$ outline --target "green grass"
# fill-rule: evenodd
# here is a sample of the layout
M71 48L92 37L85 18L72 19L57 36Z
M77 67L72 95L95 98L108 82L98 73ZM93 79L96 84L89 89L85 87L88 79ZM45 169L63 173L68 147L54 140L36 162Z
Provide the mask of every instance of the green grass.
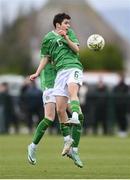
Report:
M18 179L22 178L23 179L48 179L77 179L110 179L114 178L119 179L130 178L130 138L105 137L100 137L102 136L97 137L89 136L90 137L85 136L81 138L80 149L80 155L85 167L81 169L75 166L71 159L69 159L66 157L61 157L61 153L63 142L62 136L45 136L42 140L37 151L37 165L33 166L28 163L27 158L27 145L31 142L32 136L28 135L0 135L0 179L11 179L13 178Z

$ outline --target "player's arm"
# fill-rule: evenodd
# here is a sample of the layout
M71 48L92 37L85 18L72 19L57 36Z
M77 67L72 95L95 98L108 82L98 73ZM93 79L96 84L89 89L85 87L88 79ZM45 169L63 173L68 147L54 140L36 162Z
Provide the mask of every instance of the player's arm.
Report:
M79 53L79 46L75 43L70 40L68 35L66 35L65 38L68 43L69 47L76 53Z
M58 32L58 33L63 36L64 36L64 37L66 40L69 46L75 53L79 53L79 48L78 44L77 44L70 40L69 36L67 35L65 31L61 30Z
M45 67L49 60L49 57L45 56L47 57L44 57L42 58L38 67L35 73L31 75L30 76L30 80L34 80L39 76L41 72Z

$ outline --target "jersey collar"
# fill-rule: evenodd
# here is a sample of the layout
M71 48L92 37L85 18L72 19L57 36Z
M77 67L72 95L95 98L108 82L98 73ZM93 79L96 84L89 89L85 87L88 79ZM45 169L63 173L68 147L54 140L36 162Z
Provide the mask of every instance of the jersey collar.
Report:
M53 30L52 29L52 33L56 35L56 36L60 35L57 33Z

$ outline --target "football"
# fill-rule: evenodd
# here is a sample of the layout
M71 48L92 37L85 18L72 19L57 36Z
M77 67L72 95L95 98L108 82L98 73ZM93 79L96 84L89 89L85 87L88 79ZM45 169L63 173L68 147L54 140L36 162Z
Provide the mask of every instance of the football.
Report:
M105 41L103 37L101 35L97 34L93 34L90 36L89 37L87 41L87 44L88 48L95 51L99 51L103 49L105 45Z

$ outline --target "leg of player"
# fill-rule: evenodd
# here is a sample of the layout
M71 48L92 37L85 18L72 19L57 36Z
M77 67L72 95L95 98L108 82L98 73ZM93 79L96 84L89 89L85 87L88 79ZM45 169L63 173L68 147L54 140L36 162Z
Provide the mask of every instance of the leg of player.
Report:
M66 123L68 119L68 117L66 111L67 106L68 98L64 96L56 96L56 106L58 117L59 117L60 125L61 132L64 137L64 147L62 152L62 156L66 155L69 151L73 142L73 140L70 135L71 134L69 125L67 124Z
M80 124L79 118L80 106L78 95L79 87L79 85L75 83L72 82L68 84L68 89L70 100L70 108L72 113L72 117L68 122L68 123L79 124Z
M84 117L82 113L83 112L80 112L79 117L80 124L72 124L71 130L72 136L72 137L74 141L70 150L68 154L66 155L73 160L75 164L76 165L81 168L83 167L83 165L82 161L81 161L79 156L78 153L78 146L79 144L82 131L82 128Z
M45 117L39 124L36 129L34 135L32 142L28 147L28 161L33 165L37 164L36 163L36 152L37 146L44 134L47 128L52 125L53 121L55 117L55 103L52 103L50 102L44 105Z
M84 120L84 116L81 110L80 108L80 112L78 117L80 122L80 124L71 124L70 128L71 126L71 134L72 138L74 141L72 145L72 148L74 148L74 151L78 152L78 146L79 144L82 131L83 122ZM68 105L68 108L67 108L70 113L71 113L70 108L69 106L71 105Z
M68 90L70 97L71 101L70 104L70 109L72 113L72 118L67 122L72 123L71 134L72 132L72 137L74 141L72 145L72 147L68 154L68 158L69 156L74 162L77 166L82 168L83 166L83 164L78 154L78 147L81 135L81 133L83 121L84 118L82 113L81 110L78 97L79 85L75 83L72 83L74 82L68 84Z

